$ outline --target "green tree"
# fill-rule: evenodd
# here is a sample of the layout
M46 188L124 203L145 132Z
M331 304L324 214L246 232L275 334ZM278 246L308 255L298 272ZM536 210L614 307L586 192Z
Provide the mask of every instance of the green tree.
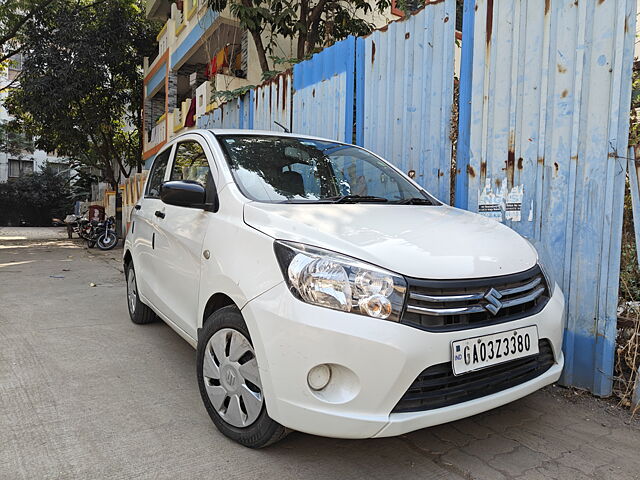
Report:
M33 153L34 149L34 143L32 138L25 134L18 122L14 121L0 121L0 152L6 153L13 158L20 158L29 153Z
M48 151L57 150L59 154L71 158L75 165L95 167L101 171L104 179L115 189L119 175L128 176L132 169L140 169L142 145L141 135L142 71L143 57L151 54L154 48L153 40L158 26L147 21L142 6L143 0L57 0L45 9L34 14L29 29L21 35L21 48L25 55L21 79L18 87L11 91L7 101L8 109L35 138L37 147Z
M0 71L4 70L7 66L11 58L22 51L21 35L28 30L36 14L44 11L57 0L0 0Z
M229 5L232 14L237 17L241 25L249 31L255 43L262 72L270 71L267 53L273 46L273 39L278 35L294 39L296 43L296 60L300 61L317 50L352 35L367 35L375 26L363 17L375 10L382 12L390 7L390 0L354 0L350 1L334 0L208 0L210 7L215 11L221 11Z
M72 210L72 193L69 186L69 181L67 177L58 175L51 169L46 166L41 171L19 177L9 182L0 184L0 224L18 225L22 222L32 225L41 226L49 226L53 217L62 218Z

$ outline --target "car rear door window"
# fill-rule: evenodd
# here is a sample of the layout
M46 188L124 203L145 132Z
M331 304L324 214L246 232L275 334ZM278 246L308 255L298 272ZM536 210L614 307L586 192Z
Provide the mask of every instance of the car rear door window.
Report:
M169 158L171 152L171 148L169 148L158 155L154 162L150 172L147 184L147 188L145 196L149 198L159 198L160 194L160 187L164 181L167 166Z

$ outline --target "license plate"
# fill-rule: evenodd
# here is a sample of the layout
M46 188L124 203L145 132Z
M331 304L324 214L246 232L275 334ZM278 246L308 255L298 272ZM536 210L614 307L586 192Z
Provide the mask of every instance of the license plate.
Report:
M451 342L452 354L452 366L454 375L459 375L539 353L537 327L533 325L519 329Z

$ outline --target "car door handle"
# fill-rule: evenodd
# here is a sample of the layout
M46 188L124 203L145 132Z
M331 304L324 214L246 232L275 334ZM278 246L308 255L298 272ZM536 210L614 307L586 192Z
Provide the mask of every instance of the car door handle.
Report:
M141 209L141 205L139 204L137 204L133 207L137 210L140 210Z
M159 211L155 211L155 216L159 217L160 218L165 218L165 213L161 211L157 210Z

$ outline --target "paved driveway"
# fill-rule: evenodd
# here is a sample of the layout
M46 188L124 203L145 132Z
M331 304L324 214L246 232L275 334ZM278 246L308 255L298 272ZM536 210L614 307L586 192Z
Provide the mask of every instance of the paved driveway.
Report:
M0 227L0 241L16 241L39 240L66 239L68 236L66 227Z
M0 479L97 478L326 479L543 479L640 479L640 424L629 422L628 413L614 407L612 403L553 386L512 404L472 418L394 438L358 441L336 440L295 433L266 450L252 451L230 442L216 431L201 403L195 379L195 354L191 347L162 323L139 327L129 322L125 301L125 290L119 259L122 250L107 252L88 250L77 240L10 241L0 239Z

